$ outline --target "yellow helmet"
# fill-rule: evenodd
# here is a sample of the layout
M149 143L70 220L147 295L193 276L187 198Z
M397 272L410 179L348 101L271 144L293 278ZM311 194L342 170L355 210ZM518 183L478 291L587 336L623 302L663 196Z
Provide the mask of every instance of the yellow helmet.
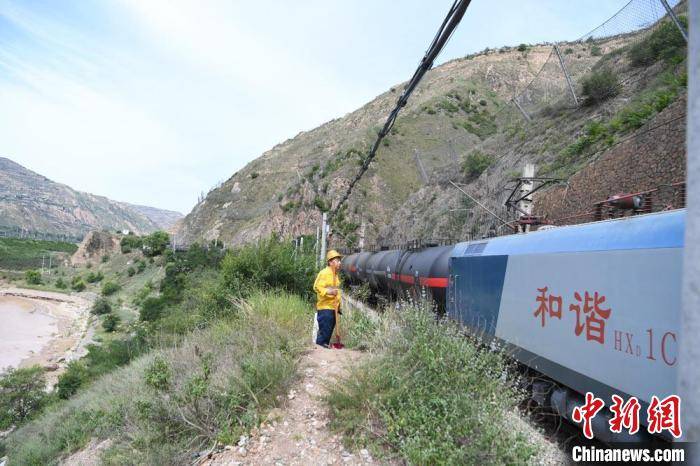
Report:
M326 261L328 262L335 258L342 258L342 255L340 254L335 250L329 250L326 256Z

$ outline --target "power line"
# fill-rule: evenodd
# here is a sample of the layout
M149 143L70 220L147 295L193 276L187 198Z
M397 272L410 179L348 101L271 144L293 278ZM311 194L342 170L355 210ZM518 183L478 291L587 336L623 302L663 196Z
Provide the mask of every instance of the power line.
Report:
M355 185L365 173L375 156L382 139L387 135L393 126L400 110L406 105L408 99L427 71L431 69L437 56L448 41L462 18L471 0L455 0L414 74L411 79L406 85L401 95L398 99L395 107L389 115L383 127L379 132L376 140L364 160L359 172L351 182L346 192L334 209L330 213L330 220L334 217L347 200Z

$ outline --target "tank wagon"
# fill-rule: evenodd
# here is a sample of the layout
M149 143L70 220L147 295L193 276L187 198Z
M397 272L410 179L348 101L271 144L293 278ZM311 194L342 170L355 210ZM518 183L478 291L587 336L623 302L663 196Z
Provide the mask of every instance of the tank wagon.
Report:
M573 407L583 403L583 394L589 391L609 402L612 394L637 397L644 413L653 395L663 398L676 392L683 238L685 222L685 209L460 243L450 246L353 254L344 259L343 267L351 283L368 283L377 292L392 295L427 291L448 316L484 339L498 341L522 364L546 376L533 383L533 397L541 404L552 408L565 418L570 419ZM611 436L605 414L593 418L594 434L603 441L636 441L645 439L643 434ZM363 271L353 265L364 260ZM646 416L640 416L640 423L646 425Z

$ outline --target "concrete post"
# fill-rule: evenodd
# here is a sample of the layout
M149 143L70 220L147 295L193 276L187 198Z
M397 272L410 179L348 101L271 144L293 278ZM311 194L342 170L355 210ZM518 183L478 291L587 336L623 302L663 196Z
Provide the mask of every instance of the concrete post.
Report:
M532 213L533 203L531 197L528 196L533 187L533 182L531 179L535 174L535 165L531 163L528 163L524 165L522 177L528 179L527 181L523 180L520 189L520 198L523 198L518 204L519 208L527 214L520 214L520 218L525 215L530 216ZM524 232L530 232L530 224L525 225Z
M688 73L687 144L687 206L684 248L681 327L678 376L679 393L682 399L682 413L683 441L696 442L700 441L700 261L700 30L695 27L690 29ZM700 25L700 3L692 0L689 5L689 24ZM689 464L700 465L700 449L694 443Z

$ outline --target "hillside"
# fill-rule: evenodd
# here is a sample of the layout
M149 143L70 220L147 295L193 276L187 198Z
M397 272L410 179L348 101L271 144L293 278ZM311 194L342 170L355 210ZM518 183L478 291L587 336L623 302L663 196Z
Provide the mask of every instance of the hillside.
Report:
M138 233L149 233L160 228L161 216L158 209L153 209L157 215L151 220L149 216L126 204L114 201L105 197L77 191L65 185L57 183L18 164L7 158L0 157L0 232L12 232L20 229L71 239L82 238L88 231L104 229L114 230L128 229ZM165 218L170 218L172 213L164 211Z
M155 208L153 207L123 203L131 209L143 215L156 224L159 229L164 230L168 230L175 226L176 223L185 216L179 212Z
M447 181L462 183L468 192L502 215L507 181L519 175L525 162L536 163L538 173L566 179L603 156L608 148L644 132L643 126L653 118L662 119L672 102L685 93L685 46L675 38L676 31L663 21L661 27L600 39L558 44L581 102L574 106L552 45L506 47L451 61L431 70L413 94L367 172L353 192L344 211L333 223L334 244L354 246L364 231L366 243L403 241L411 239L465 238L503 227L487 217ZM185 242L219 238L227 244L238 244L276 232L283 235L315 234L322 212L339 200L401 91L400 83L354 112L276 145L210 192L181 223L178 233ZM583 82L596 72L614 75L613 91L598 101L584 98ZM510 100L516 95L532 120L527 122ZM660 41L667 45L663 58L655 47ZM685 126L682 118L667 128ZM634 180L634 164L626 173ZM684 158L676 149L673 156ZM590 206L579 205L581 212Z

